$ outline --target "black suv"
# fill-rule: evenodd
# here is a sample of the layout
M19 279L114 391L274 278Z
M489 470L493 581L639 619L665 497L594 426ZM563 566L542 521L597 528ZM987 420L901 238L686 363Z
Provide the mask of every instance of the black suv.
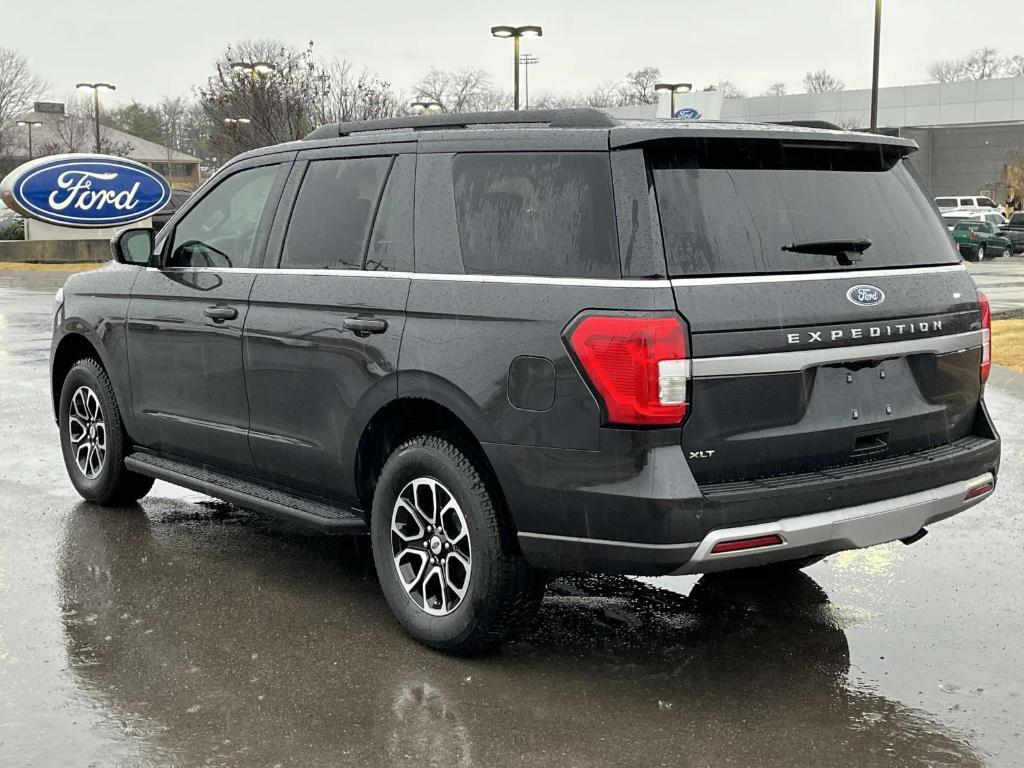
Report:
M344 533L370 532L381 589L401 624L416 638L439 649L468 654L499 642L536 609L551 572L575 570L648 575L693 573L760 566L799 568L840 550L921 537L927 525L962 511L994 492L1000 442L982 399L990 362L989 312L906 159L915 143L897 138L795 126L671 121L619 121L593 109L423 117L324 126L302 141L249 152L226 165L179 210L155 240L150 230L126 230L113 241L114 264L70 278L58 298L52 352L52 391L68 473L81 496L104 505L139 500L157 477L256 510Z

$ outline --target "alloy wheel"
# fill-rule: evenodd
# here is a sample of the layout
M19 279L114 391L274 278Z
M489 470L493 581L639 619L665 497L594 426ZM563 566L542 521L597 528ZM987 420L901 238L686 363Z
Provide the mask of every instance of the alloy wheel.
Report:
M466 519L457 500L450 490L434 478L420 477L406 484L398 496L393 507L390 529L393 559L402 585L410 599L422 610L430 615L445 616L456 610L466 596L471 576L471 543Z
M91 480L96 479L103 470L107 449L107 431L101 404L95 392L89 386L82 386L75 390L70 402L68 422L68 435L75 464L84 477Z

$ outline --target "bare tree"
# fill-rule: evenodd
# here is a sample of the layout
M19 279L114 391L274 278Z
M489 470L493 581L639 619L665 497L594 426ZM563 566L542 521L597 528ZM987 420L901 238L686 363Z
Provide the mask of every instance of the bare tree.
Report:
M781 82L776 82L769 86L763 94L765 96L784 96L787 92L787 87L785 83Z
M417 99L439 103L442 111L454 113L477 111L483 108L482 105L493 101L491 76L482 69L471 67L447 71L434 67L413 86Z
M387 118L406 113L407 109L406 100L393 90L390 84L366 68L358 71L350 60L336 58L325 65L317 87L318 103L315 108L315 113L320 123Z
M314 126L316 105L322 98L326 72L314 58L312 41L304 48L295 48L274 40L245 41L228 47L215 65L214 73L209 77L206 84L196 89L196 96L209 122L211 148L226 157L249 149L303 138ZM268 62L272 68L270 72L263 74L232 68L232 62Z
M745 98L747 93L738 86L733 81L727 80L721 80L716 83L706 86L703 91L720 91L725 99Z
M819 70L807 72L802 81L804 88L807 93L814 93L835 92L845 90L845 82L834 76L824 69Z
M999 77L1014 71L1020 72L1024 59L1018 56L1005 59L1000 57L996 48L988 46L972 51L963 58L939 60L929 65L927 71L929 78L935 82L944 83L985 80ZM1020 65L1016 62L1020 59Z
M657 95L655 91L655 86L661 79L661 73L659 68L651 66L646 66L631 72L627 73L625 80L621 87L617 102L617 106L627 106L651 104L657 102Z
M1024 77L1024 56L1018 55L1013 55L1005 59L1003 63L1004 75L1009 77L1013 77L1017 78Z
M30 110L34 102L44 94L48 86L44 81L33 74L29 68L27 58L14 50L0 47L0 157L9 154L16 139L16 126L11 124L16 117Z
M65 106L65 113L46 123L49 138L41 144L38 154L42 156L47 155L95 151L95 128L93 107L91 99L74 96L67 99ZM130 156L133 148L130 142L119 140L114 132L101 124L99 153L123 157Z

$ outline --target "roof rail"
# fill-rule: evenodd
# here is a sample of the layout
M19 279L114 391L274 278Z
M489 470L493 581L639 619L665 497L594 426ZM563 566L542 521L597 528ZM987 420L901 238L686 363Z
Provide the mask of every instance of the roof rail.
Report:
M816 129L840 130L841 131L848 130L839 125L828 121L810 120L793 120L791 121L766 121L772 124L784 125Z
M488 125L544 124L557 128L609 128L620 124L607 113L595 108L572 108L570 109L479 112L455 114L447 113L327 124L316 129L306 136L305 140L323 139L350 135L355 133L407 129L419 130L426 129L461 129L469 126Z

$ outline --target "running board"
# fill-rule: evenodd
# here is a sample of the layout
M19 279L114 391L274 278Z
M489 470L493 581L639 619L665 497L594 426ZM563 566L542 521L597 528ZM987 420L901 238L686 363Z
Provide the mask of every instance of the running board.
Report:
M363 519L350 510L301 497L195 465L143 452L136 452L125 458L125 466L134 472L200 492L254 511L302 523L327 532L352 534L369 532Z

